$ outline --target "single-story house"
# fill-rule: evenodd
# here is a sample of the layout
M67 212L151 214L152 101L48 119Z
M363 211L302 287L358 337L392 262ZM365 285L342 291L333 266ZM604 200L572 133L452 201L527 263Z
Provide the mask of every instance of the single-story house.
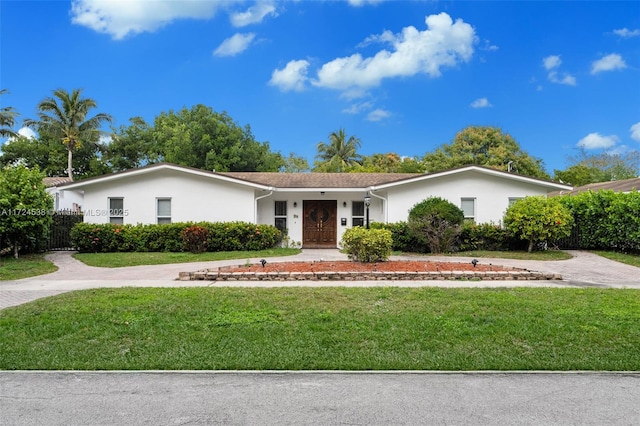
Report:
M73 179L68 177L45 177L43 180L46 190L52 197L54 201L54 210L57 211L77 212L81 211L83 200L83 195L82 191L64 191L59 189L59 186L62 185L73 182Z
M582 186L576 187L569 191L556 191L549 194L550 196L565 195L575 195L584 192L591 191L610 190L617 192L628 193L632 191L640 191L640 177L627 179L587 184Z
M288 231L289 238L305 247L336 247L346 229L371 222L390 223L407 220L409 210L417 203L431 196L441 197L460 207L469 221L498 223L511 202L529 195L545 195L549 192L573 189L566 185L477 166L469 166L441 172L422 174L374 173L273 173L251 172L213 172L166 163L162 163L65 184L58 188L64 191L84 191L83 209L85 222L98 223L148 224L193 221L243 221L260 224L271 224Z

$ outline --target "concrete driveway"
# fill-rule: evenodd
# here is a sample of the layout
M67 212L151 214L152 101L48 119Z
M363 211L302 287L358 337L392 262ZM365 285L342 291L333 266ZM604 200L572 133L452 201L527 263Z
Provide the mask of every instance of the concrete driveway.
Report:
M640 268L618 263L588 252L570 251L573 259L561 261L528 261L501 259L479 259L483 262L563 275L563 281L368 281L304 282L267 282L245 281L219 283L207 281L175 281L180 272L214 267L258 262L259 258L221 261L114 268L102 268L88 266L72 257L72 252L53 252L45 256L60 268L54 273L13 281L0 281L0 309L25 303L36 299L74 290L107 287L145 287L254 286L272 287L305 285L322 286L390 286L413 287L433 286L448 287L567 287L640 288ZM325 249L321 250L303 250L299 255L267 259L270 262L316 260L347 260L346 256L337 250ZM470 262L473 258L457 257L436 257L430 256L423 259L453 262ZM392 260L410 259L415 260L415 256L393 256Z

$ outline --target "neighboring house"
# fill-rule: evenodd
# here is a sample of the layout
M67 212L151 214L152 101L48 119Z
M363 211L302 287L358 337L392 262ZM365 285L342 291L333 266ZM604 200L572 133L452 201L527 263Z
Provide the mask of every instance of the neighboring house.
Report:
M565 195L573 195L584 192L590 191L611 190L617 192L629 193L634 190L640 191L640 177L634 178L622 180L593 183L578 187L576 187L569 191L556 191L549 194L550 196Z
M395 222L407 220L409 210L417 203L432 196L445 198L462 209L467 219L477 222L500 222L505 211L511 202L529 195L547 195L549 191L572 190L570 186L476 166L469 166L447 171L428 174L368 173L302 173L214 172L163 163L66 184L59 188L65 191L84 191L83 210L85 223L164 223L194 221L243 221L262 224L271 224L287 230L291 240L302 243L303 247L336 247L346 229L366 223L368 211L370 222ZM364 205L367 194L370 199L370 207Z
M74 182L70 177L44 177L43 182L46 188L46 192L50 194L54 200L54 211L70 211L77 212L81 211L83 200L83 195L81 191L63 190L59 188L62 185Z

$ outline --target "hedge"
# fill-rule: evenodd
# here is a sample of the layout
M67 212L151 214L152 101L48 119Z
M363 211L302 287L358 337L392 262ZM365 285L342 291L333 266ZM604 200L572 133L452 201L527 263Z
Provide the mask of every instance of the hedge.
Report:
M183 231L192 226L198 226L206 229L207 239L206 250L211 252L248 250L252 251L271 248L277 246L282 240L282 233L272 225L259 225L243 222L205 222L195 223L187 222L183 223L138 225L99 224L81 223L74 226L71 231L71 243L81 252L180 252L189 250L188 241L186 246L183 237Z

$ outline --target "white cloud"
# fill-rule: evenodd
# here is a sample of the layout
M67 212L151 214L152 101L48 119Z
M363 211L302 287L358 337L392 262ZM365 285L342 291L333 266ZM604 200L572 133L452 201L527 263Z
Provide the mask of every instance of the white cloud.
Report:
M130 34L136 34L146 32L152 32L178 19L207 19L213 17L220 6L225 2L207 1L170 1L136 0L121 1L107 0L72 0L71 17L72 23L84 26L98 32L111 35L114 39L119 40Z
M26 127L23 127L19 129L17 133L22 136L29 138L36 138L37 136L36 132L34 131L30 128Z
M237 27L241 27L253 24L260 23L267 15L277 16L276 9L272 2L257 2L256 5L251 7L244 12L239 12L231 14L230 19L233 26Z
M618 29L613 31L613 33L623 38L630 38L640 36L640 29L630 30L626 28L621 28L623 29Z
M637 123L631 126L630 131L631 138L636 141L640 142L640 122Z
M318 78L312 82L315 86L343 90L347 90L355 87L365 88L378 86L384 78L406 77L421 73L434 77L440 76L442 67L453 67L470 60L474 52L473 45L477 41L473 27L459 19L454 22L445 12L440 14L427 16L425 20L427 29L421 32L412 26L406 27L398 35L387 31L380 35L366 38L368 42L377 41L390 44L393 50L381 50L375 56L364 58L359 54L335 59L323 65L317 74Z
M483 108L492 107L492 103L491 105L487 98L478 98L469 105L473 108Z
M387 118L391 116L391 112L387 111L379 108L372 111L367 115L366 120L375 122L380 121Z
M236 33L231 37L226 39L217 47L213 53L214 56L234 56L242 52L247 49L254 39L256 34L252 33Z
M308 79L307 77L307 73L310 63L305 60L292 60L283 69L279 70L277 69L273 71L271 81L270 79L269 84L277 87L284 91L300 91L304 90L305 84Z
M363 6L367 4L378 4L384 1L385 0L348 0L348 3L352 6L358 7Z
M350 107L342 110L343 113L352 114L358 114L364 111L366 111L372 109L374 105L372 101L368 101L366 102L356 103L351 105Z
M543 65L547 71L548 70L558 68L562 62L559 55L553 55L543 58Z
M626 68L627 66L621 55L617 54L609 54L596 61L592 62L591 74L596 74L600 72L609 71Z
M579 141L576 146L588 149L595 149L604 148L604 149L612 147L619 141L618 137L614 135L606 136L601 135L598 133L590 133Z

